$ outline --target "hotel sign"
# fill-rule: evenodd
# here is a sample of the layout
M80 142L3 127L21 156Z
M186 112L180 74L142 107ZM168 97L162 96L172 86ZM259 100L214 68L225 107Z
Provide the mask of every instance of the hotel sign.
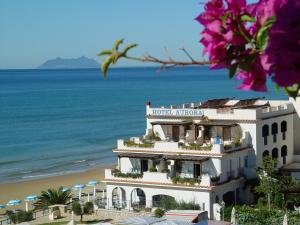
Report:
M153 108L151 109L150 110L150 115L155 116L167 116L190 117L196 117L203 116L204 114L203 110L199 109L168 109L156 108L158 109Z

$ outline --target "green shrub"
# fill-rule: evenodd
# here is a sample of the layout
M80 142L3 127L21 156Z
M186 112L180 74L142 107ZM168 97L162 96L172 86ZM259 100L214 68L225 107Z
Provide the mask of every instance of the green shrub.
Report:
M172 183L175 184L185 184L196 185L194 184L199 183L200 185L201 181L201 180L197 178L182 178L178 176L174 176L176 177L172 177Z
M228 150L232 148L233 146L230 144L225 144L224 146L224 150Z
M157 171L156 167L152 167L148 170L151 172L157 172Z
M200 145L192 143L193 144L185 145L181 146L185 149L192 150L210 150L212 149L212 145L207 146L203 145Z
M86 202L84 206L84 214L90 214L94 213L94 204L91 202Z
M139 143L141 144L136 143L133 141L129 140L125 140L124 143L126 146L131 147L139 147L150 148L154 146L154 144L152 143Z
M15 213L14 213L11 211L7 211L6 213L9 218L12 221L10 222L17 224L15 223L20 223L29 221L33 220L33 213L34 212L30 211L27 212L22 210L20 211L19 211Z
M211 177L211 181L214 182L219 182L220 180L220 176L213 176L215 177Z
M189 202L181 201L177 203L177 209L184 210L200 210L201 208L199 204L197 204L193 201Z
M163 216L165 213L165 211L163 209L159 208L157 208L154 212L154 216L159 218Z
M123 173L119 170L117 169L115 169L111 171L111 173L113 176L125 178L134 178L132 179L142 178L143 176L143 174L141 173Z
M272 207L270 211L267 207L260 207L258 208L257 206L253 207L245 205L241 206L238 205L234 206L237 212L237 214L238 224L247 225L282 225L283 217L285 213L287 213L289 224L290 225L299 225L300 215L299 213L280 210L273 208ZM232 207L226 207L225 210L225 220L230 222Z

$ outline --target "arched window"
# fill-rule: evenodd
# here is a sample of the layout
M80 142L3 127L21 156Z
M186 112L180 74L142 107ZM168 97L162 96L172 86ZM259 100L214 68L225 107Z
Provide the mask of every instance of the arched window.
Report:
M271 128L273 137L273 142L276 142L277 140L278 128L278 124L277 123L273 123Z
M269 136L269 126L268 125L264 125L262 128L262 136L264 137Z
M286 138L287 124L287 122L286 121L282 121L281 124L282 139L285 140Z
M269 126L265 124L262 128L262 135L264 139L264 145L267 145L267 138L269 135Z
M281 156L283 159L283 163L285 166L286 162L287 151L287 147L285 144L283 147L282 145L281 152Z
M268 156L269 156L269 151L267 150L266 149L263 153L263 157Z
M272 151L272 159L276 158L277 160L278 156L278 149L276 148L275 147Z

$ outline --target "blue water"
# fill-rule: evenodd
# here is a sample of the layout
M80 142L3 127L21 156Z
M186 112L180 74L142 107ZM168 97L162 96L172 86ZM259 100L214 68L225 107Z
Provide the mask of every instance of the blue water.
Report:
M149 100L154 105L163 105L196 102L207 99L228 97L245 98L264 96L273 99L280 99L287 98L281 93L276 93L271 89L270 93L261 93L247 92L236 90L237 82L228 80L226 71L211 71L207 68L191 68L170 69L159 73L156 68L139 68L113 69L106 80L102 79L99 69L83 70L0 70L0 182L7 182L37 178L81 171L97 166L110 164L116 162L116 157L111 150L116 144L116 139L142 135L145 130L145 102Z

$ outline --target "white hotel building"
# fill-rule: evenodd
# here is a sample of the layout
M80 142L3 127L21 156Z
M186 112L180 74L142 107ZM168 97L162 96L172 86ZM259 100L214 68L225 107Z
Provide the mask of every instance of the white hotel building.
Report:
M135 137L128 140L118 140L117 147L113 150L118 156L118 163L117 170L106 169L105 174L105 180L107 191L107 208L113 207L131 209L137 207L153 208L162 196L170 196L179 201L193 201L201 206L202 210L207 211L210 218L219 219L220 204L223 200L226 204L245 203L251 203L252 197L249 182L256 177L255 168L261 166L263 155L269 155L278 160L278 168L300 179L300 120L296 110L300 111L300 99L297 103L290 100L282 101L258 99L237 100L233 99L214 99L201 103L183 104L185 105L154 108L148 102L146 108L146 115L147 123L145 135L139 138Z

